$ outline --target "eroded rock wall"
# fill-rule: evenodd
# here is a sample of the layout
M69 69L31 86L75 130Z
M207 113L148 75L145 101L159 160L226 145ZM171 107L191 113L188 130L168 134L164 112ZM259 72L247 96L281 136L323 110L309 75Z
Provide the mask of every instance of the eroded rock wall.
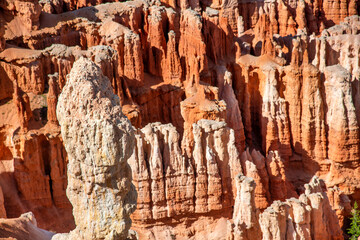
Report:
M9 217L17 217L24 212L33 211L41 227L59 232L68 232L75 227L70 203L66 197L68 153L74 150L65 148L56 108L60 94L65 90L74 62L84 56L97 64L78 74L102 73L110 80L109 97L111 89L118 97L122 113L128 118L135 129L134 153L129 160L134 184L138 193L138 207L132 216L134 228L138 231L140 239L222 238L221 232L232 238L249 238L260 233L257 218L265 227L273 217L281 230L279 234L287 240L292 235L306 238L310 235L314 238L341 238L337 227L346 224L351 201L359 200L359 125L360 121L359 48L359 5L355 0L345 1L206 1L139 1L118 2L108 1L25 1L15 0L0 4L0 182L4 197L4 212L0 200L0 212ZM309 183L315 174L323 181L322 186L312 198L305 191L304 184ZM75 221L79 224L76 231L94 236L98 233L81 229L83 222L76 218L80 208L74 208ZM262 229L262 236L270 239L276 235L270 227ZM335 225L331 231L317 222L323 221ZM49 220L57 213L59 223ZM89 95L83 95L73 100L82 101ZM84 170L85 176L92 180L92 174ZM240 206L239 199L245 199L247 205ZM79 153L73 160L85 157ZM93 200L98 196L89 190ZM102 109L107 117L114 116ZM93 201L95 210L99 202ZM129 180L129 168L125 174ZM75 182L76 177L68 176ZM333 209L338 219L333 217Z

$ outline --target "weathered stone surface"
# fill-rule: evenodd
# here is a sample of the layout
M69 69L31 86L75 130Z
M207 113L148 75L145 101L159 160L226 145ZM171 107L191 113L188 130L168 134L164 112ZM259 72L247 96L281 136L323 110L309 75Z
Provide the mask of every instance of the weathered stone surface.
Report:
M20 127L21 131L26 132L28 131L28 123L32 117L32 112L30 106L30 101L28 95L21 90L18 86L16 81L14 81L13 86L14 91L13 96L13 101L17 112L18 118L20 122Z
M256 185L254 193L256 198L254 199L256 208L260 209L260 210L264 209L268 207L271 199L269 188L269 178L266 167L265 160L264 156L259 152L255 150L249 151L251 150L247 149L241 155L241 162L243 170L244 175L251 178L255 181Z
M4 197L2 189L0 187L0 216L1 218L5 218L7 217L6 212L4 205Z
M175 128L171 124L163 125L159 123L153 123L148 125L136 134L137 144L134 153L128 163L132 166L132 173L135 185L138 192L138 207L133 216L134 221L141 222L164 219L173 217L177 215L189 214L194 212L194 202L193 204L195 182L194 175L194 170L191 162L182 156L180 146L180 137Z
M56 108L58 97L58 85L57 87L58 74L56 75L49 75L49 89L47 97L47 107L48 105L47 114L47 119L50 123L54 124L58 124L58 123L56 115Z
M324 239L343 239L342 233L335 213L331 208L327 194L321 191L320 183L318 178L314 177L310 183L305 185L305 193L300 196L299 199L292 198L288 199L284 202L276 201L260 215L259 219L260 225L263 235L263 239Z
M234 228L233 239L245 239L243 240L252 239L261 239L261 233L259 224L258 219L258 210L255 205L255 197L254 193L255 187L255 183L252 179L241 174L236 177L237 191L234 209L233 219L235 227Z
M114 93L118 96L122 111L136 129L136 148L129 161L138 195L138 208L132 218L140 239L217 239L250 236L255 224L253 220L243 219L233 211L237 199L236 177L240 172L247 178L251 177L257 185L243 195L255 195L248 205L273 214L269 218L279 219L273 226L289 226L284 231L306 239L309 232L315 237L338 238L338 223L328 213L332 213L323 194L312 197L313 205L296 199L304 193L304 186L315 174L322 179L332 208L337 214L341 227L346 221L350 208L349 201L360 200L359 168L360 78L359 49L359 5L355 0L293 1L241 1L175 0L147 1L137 0L124 2L102 1L44 0L38 1L13 0L0 2L0 184L3 190L6 217L17 217L28 210L34 212L40 227L59 232L68 232L74 228L71 206L65 195L67 158L55 112L58 95L64 90L68 75L76 60L86 57L92 60L109 80ZM333 232L321 223L315 232L307 206L318 206L325 218L316 217L317 221L326 221L334 225ZM245 216L256 218L253 212ZM112 115L103 114L109 120Z
M5 32L5 25L3 20L0 20L0 52L4 50L5 48L5 38L3 37Z
M74 65L68 77L67 82L60 95L57 107L57 115L61 128L65 147L69 158L67 195L73 206L73 213L77 228L68 235L70 239L82 238L87 239L124 239L127 235L131 224L130 215L135 209L136 203L136 194L131 182L131 170L126 160L131 156L134 144L134 135L130 123L121 112L119 99L113 92L110 82L102 73L99 67L94 63L84 58L80 58Z
M203 213L216 214L217 209L229 212L229 208L234 202L234 196L236 189L234 177L242 170L236 145L234 131L227 127L225 123L208 120L201 120L193 124L193 137L194 141L190 158L186 157L182 152L180 147L181 143L179 134L171 124L163 125L159 123L149 124L136 134L137 145L129 163L132 167L134 182L138 192L138 208L135 212L133 218L135 224L144 224L156 220L165 222L173 217L178 217Z
M23 214L17 218L8 219L0 218L0 237L7 237L4 239L29 239L50 240L54 234L54 233L41 229L37 227L37 222L32 212L28 212Z
M327 109L327 117L329 140L329 147L328 156L335 163L347 161L350 165L354 164L354 167L357 167L359 156L359 125L357 121L354 103L352 97L351 77L348 71L339 65L332 66L325 67L325 86Z

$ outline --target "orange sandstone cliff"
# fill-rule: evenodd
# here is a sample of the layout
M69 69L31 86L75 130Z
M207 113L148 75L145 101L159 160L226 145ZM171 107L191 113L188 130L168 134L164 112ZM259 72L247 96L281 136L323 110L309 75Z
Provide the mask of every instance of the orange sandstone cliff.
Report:
M59 239L124 239L126 235L133 239L344 239L352 204L360 199L360 6L357 0L289 1L285 0L253 1L164 0L156 1L136 0L132 1L11 0L0 2L0 218L0 226L10 226L8 231L0 231L0 237L21 238L26 235L49 240L55 233L71 233L52 237Z

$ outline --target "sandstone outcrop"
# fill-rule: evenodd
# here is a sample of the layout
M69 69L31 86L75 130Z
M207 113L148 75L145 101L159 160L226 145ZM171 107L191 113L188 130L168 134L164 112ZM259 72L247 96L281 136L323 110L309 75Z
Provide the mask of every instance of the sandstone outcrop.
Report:
M9 24L16 27L20 22L23 28L17 31L25 31L29 33L33 30L37 30L40 26L40 21L41 7L38 0L32 1L16 0L12 0L7 2L2 3L1 6L4 12L4 16L8 14L13 16L13 18Z
M40 130L32 130L24 134L15 132L14 136L10 136L4 135L6 144L3 149L5 154L2 157L1 171L2 171L1 181L4 197L4 204L7 217L12 218L19 216L24 211L32 211L37 217L39 227L53 230L59 232L73 227L73 218L71 214L72 209L66 194L67 178L66 171L67 155L57 128L50 130L47 127ZM61 220L50 218L55 213Z
M33 213L29 212L23 214L18 218L12 219L8 219L0 218L0 237L4 239L30 239L49 240L53 238L54 233L46 231L37 227L37 223Z
M137 147L129 163L133 168L133 180L138 192L138 207L133 216L135 223L146 223L155 220L167 222L171 217L186 216L190 214L215 212L219 210L228 211L234 200L235 183L234 179L237 173L242 171L235 142L234 131L226 127L226 123L207 120L199 120L193 127L194 141L190 158L184 156L180 148L181 143L179 134L171 124L163 125L159 123L149 124L136 134L137 142ZM211 155L205 156L203 151L210 151Z
M20 127L22 131L27 132L28 130L28 123L32 117L32 112L30 108L30 101L28 95L20 90L18 86L16 81L14 81L14 86L13 101L17 111L18 118L20 121Z
M138 0L122 2L107 0L44 0L38 1L12 0L0 2L0 184L4 198L0 203L0 215L13 218L30 211L35 214L39 227L56 232L69 232L75 228L74 217L78 227L69 234L56 237L101 236L110 236L111 220L100 221L80 204L81 194L92 200L93 213L112 208L126 219L123 230L119 227L113 234L125 236L130 224L129 214L133 211L132 221L140 239L249 239L253 237L269 239L279 237L340 239L339 226L346 230L352 202L360 200L359 167L360 85L359 42L359 4L356 0L246 1L169 0L151 1ZM81 165L81 175L74 175L78 169L73 166L86 159L108 162L113 158L95 151L87 141L70 146L69 142L83 138L81 131L95 131L96 121L89 115L94 112L109 125L118 120L127 132L135 132L135 139L125 134L130 141L112 143L121 136L100 134L111 130L96 131L94 142L103 149L112 149L117 160L106 166L93 164ZM70 95L67 76L73 68L79 78L74 81L98 76L96 83L107 88L107 93L99 101L83 88L73 87L71 99L75 106L68 106L72 111L55 115L60 93ZM94 125L71 131L60 128L58 120L74 114L74 108L84 120ZM119 199L117 206L103 205L96 190L104 185L121 188L121 194L115 196L101 188L106 197ZM116 169L121 166L126 180L109 181L110 175L102 169ZM126 192L130 190L130 171L138 195L136 212L133 197L126 198ZM322 181L321 189L311 192L307 184L316 175ZM101 107L105 98L120 105L113 108ZM85 62L89 69L78 71L75 61ZM67 187L79 190L78 194L69 190L70 199L74 205L73 209L65 193ZM83 228L91 218L94 228ZM113 149L122 148L123 155ZM75 151L80 145L84 151ZM88 217L80 218L80 212Z
M2 189L0 187L0 216L1 218L5 218L7 217L6 215L6 211L4 205L4 197Z
M0 26L1 24L0 29L0 52L4 50L5 48L5 38L3 37L5 32L5 25L3 21L1 19L0 22Z
M359 125L357 121L354 103L352 97L351 77L348 71L339 65L332 66L325 67L325 86L327 109L327 117L329 140L329 147L328 156L334 163L346 161L351 165L355 163L354 167L357 167L357 161L359 157ZM335 114L337 113L342 113L340 119Z
M234 240L241 239L261 239L261 233L259 224L258 219L258 210L255 205L255 197L254 192L255 188L255 184L254 180L250 178L240 174L236 176L237 192L235 201L233 218L234 224L234 230L233 234Z
M243 172L245 176L250 177L254 180L256 184L254 192L255 196L255 200L254 198L256 208L261 210L267 208L271 202L271 198L269 188L269 177L267 171L264 157L259 151L246 149L241 155L241 161L243 168Z
M266 160L259 152L244 152L240 158L234 140L234 132L227 133L224 123L208 120L201 120L193 125L194 143L192 159L188 159L181 153L179 135L173 126L156 123L147 126L136 134L137 142L137 148L130 160L129 164L136 167L132 168L135 185L139 195L138 208L135 212L133 217L135 229L143 233L150 232L141 230L143 226L148 226L154 220L166 226L174 218L187 218L197 213L211 213L216 215L218 210L222 209L222 216L227 216L227 212L232 213L226 206L234 205L231 227L226 233L236 239L253 239L254 235L268 239L278 239L272 227L273 223L278 221L280 232L276 233L285 236L294 235L305 238L324 231L328 232L330 238L343 239L335 211L331 209L332 205L341 212L342 206L348 206L346 199L336 203L342 193L331 190L331 202L321 188L319 178L313 178L312 182L304 187L306 193L299 196L289 187L290 183L285 174L285 167L277 152L270 152ZM317 220L331 223L332 228L326 230L326 225L317 225ZM181 236L181 227L175 227L171 230L177 235ZM243 175L242 172L258 180L254 180ZM200 231L201 227L194 227L194 231ZM272 199L276 201L269 207L269 203ZM290 220L292 228L286 227ZM231 176L223 180L222 176ZM261 215L259 209L265 209ZM261 236L260 225L263 231ZM206 145L206 150L201 147Z
M342 232L338 224L338 220L335 213L332 209L326 193L322 192L319 180L318 178L314 177L309 184L305 184L305 194L300 195L298 199L292 198L288 199L284 202L276 201L260 215L259 220L264 239L289 239L293 238L308 239L343 239Z
M335 211L331 209L330 201L326 193L322 191L320 184L320 180L315 176L310 183L304 185L305 192L297 198L290 198L283 201L275 201L261 213L256 209L254 199L255 182L251 178L241 175L237 175L237 194L232 222L232 229L228 234L228 239L343 239L342 232L339 226Z
M74 65L68 77L67 82L60 95L57 107L57 115L61 128L62 135L69 160L68 167L68 178L67 195L73 207L76 229L69 233L68 239L123 239L127 237L131 222L129 216L134 210L136 206L136 194L131 182L131 171L127 161L132 153L134 142L134 135L130 123L121 112L119 99L113 92L110 82L102 73L99 67L94 63L84 58L80 58Z
M49 83L49 89L47 99L47 107L48 105L47 114L47 121L53 124L58 124L57 118L56 115L56 108L58 97L58 89L57 85L58 73L57 75L53 74L55 75L49 75L49 80L48 85Z

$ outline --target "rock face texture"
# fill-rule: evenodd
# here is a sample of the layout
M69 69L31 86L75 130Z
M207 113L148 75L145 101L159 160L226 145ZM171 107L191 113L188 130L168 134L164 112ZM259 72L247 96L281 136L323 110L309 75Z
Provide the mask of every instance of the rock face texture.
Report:
M133 216L134 221L146 223L156 220L165 222L176 216L180 217L192 214L215 213L220 210L230 213L230 209L234 202L235 178L237 171L241 170L239 155L236 149L234 131L226 127L226 123L209 120L201 120L193 125L194 143L190 158L183 157L180 147L179 134L171 124L163 125L157 123L148 125L136 134L137 142L136 150L129 162L132 167L134 183L138 191L138 207Z
M46 231L37 227L37 223L34 215L30 212L22 214L19 218L7 219L0 218L0 224L1 228L0 231L0 235L4 239L28 239L51 240L54 235L54 233Z
M130 122L122 113L118 96L114 94L109 80L101 73L101 69L94 63L89 60L82 58L75 62L59 98L57 109L57 114L65 147L69 157L67 195L73 207L73 214L75 219L76 229L70 233L69 239L126 239L131 224L130 215L136 208L136 193L131 181L131 172L127 160L132 153L134 145L134 136Z
M66 234L55 238L114 239L127 237L131 222L140 239L341 239L348 236L339 229L346 229L352 203L360 200L360 60L360 3L355 0L292 1L286 0L247 1L169 0L152 1L140 0L122 2L109 0L13 0L0 2L0 190L0 217L17 218L25 212L33 212L40 228Z
M236 177L237 191L234 208L233 219L234 224L233 231L231 234L234 239L260 239L261 235L260 226L258 220L258 215L259 213L255 205L255 197L254 192L256 184L254 180L241 174Z
M330 202L326 194L322 192L319 179L315 176L309 184L305 184L305 193L301 194L298 198L291 198L284 201L275 201L261 213L256 210L254 202L254 187L255 183L252 179L239 174L237 177L238 185L238 194L236 199L233 219L234 223L234 229L230 238L235 239L343 239L342 232L337 222L338 221L335 212L331 208Z
M319 179L314 177L309 184L305 184L305 194L300 195L298 199L292 198L288 199L284 202L274 201L271 206L267 208L264 212L260 214L259 220L264 239L341 239L343 238L341 230L337 223L338 221L334 211L331 208L329 200L326 194L322 192Z

